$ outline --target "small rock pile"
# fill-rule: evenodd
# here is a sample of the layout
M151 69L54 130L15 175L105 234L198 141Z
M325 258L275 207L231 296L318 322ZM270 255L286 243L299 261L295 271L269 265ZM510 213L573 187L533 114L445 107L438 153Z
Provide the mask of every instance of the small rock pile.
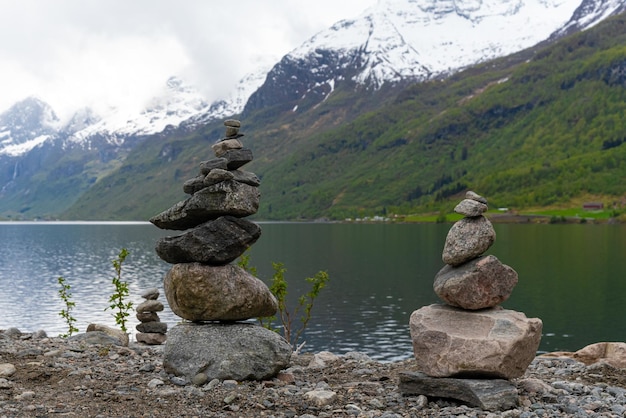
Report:
M260 236L261 230L258 225L243 218L256 213L260 198L258 176L239 169L253 159L251 150L242 146L239 120L226 120L226 137L211 146L216 157L200 163L200 174L185 182L182 188L190 197L149 220L160 229L189 230L181 235L162 238L157 242L156 251L163 260L174 265L164 277L164 292L173 313L189 321L175 326L170 330L164 351L164 368L169 372L195 381L205 379L263 379L276 375L289 361L292 347L279 335L256 324L241 322L252 318L271 316L277 311L278 305L276 299L264 283L240 267L231 263L244 253Z
M496 235L491 222L483 215L488 209L486 199L469 190L464 200L455 207L455 212L466 216L451 227L445 242L442 259L446 265L437 273L434 283L434 291L446 304L436 304L424 307L413 312L410 318L410 329L417 367L422 373L406 373L401 375L401 389L407 393L459 399L484 409L494 410L511 408L517 404L517 390L509 380L523 375L528 366L534 358L541 338L542 320L535 318L528 318L522 313L502 308L498 305L508 299L518 281L518 274L510 267L503 264L493 255L483 255L495 241Z
M161 322L157 312L163 311L164 307L162 303L157 300L159 296L159 291L155 288L145 290L140 296L146 300L137 306L136 311L136 316L140 323L135 327L138 332L135 336L137 341L149 345L158 345L162 344L166 341L167 323Z

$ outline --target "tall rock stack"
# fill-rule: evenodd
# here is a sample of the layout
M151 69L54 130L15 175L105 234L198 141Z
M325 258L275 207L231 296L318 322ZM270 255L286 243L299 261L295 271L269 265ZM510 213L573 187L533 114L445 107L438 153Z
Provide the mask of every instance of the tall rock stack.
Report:
M518 281L518 274L510 267L503 264L493 255L483 255L495 241L496 235L491 222L483 215L487 210L487 200L470 190L465 199L455 207L455 212L465 216L452 226L446 238L442 258L445 265L435 277L434 286L435 293L446 303L426 306L413 312L410 318L410 330L417 367L422 373L402 373L401 378L401 389L406 393L459 399L485 409L504 409L514 406L517 401L517 390L508 380L522 375L535 356L541 339L542 321L536 318L527 318L523 313L504 309L498 305L508 299Z
M241 322L253 318L273 315L277 310L277 301L265 284L240 267L231 263L261 236L260 226L243 218L256 213L259 205L259 179L255 174L239 169L253 159L251 150L242 146L239 120L226 120L226 137L212 145L215 158L201 162L199 175L185 182L182 189L191 196L149 220L161 229L188 230L181 235L159 239L155 250L163 260L174 265L164 277L164 291L172 312L189 321L175 326L169 332L164 351L164 370L197 382L205 379L263 379L273 376L288 364L292 347L277 334L256 324Z

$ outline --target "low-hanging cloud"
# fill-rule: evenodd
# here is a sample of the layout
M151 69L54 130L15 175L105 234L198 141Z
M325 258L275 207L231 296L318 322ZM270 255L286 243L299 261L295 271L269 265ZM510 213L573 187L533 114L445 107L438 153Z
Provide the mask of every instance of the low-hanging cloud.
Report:
M27 96L35 95L50 103L62 119L68 117L78 108L88 106L100 111L109 107L125 107L138 110L163 86L168 77L176 74L197 87L209 101L225 97L242 77L263 63L275 62L314 34L341 19L355 17L376 1L353 0L338 2L331 0L310 0L295 2L287 0L187 0L180 2L169 0L109 0L101 2L87 2L79 0L58 0L51 2L32 0L0 0L0 112Z

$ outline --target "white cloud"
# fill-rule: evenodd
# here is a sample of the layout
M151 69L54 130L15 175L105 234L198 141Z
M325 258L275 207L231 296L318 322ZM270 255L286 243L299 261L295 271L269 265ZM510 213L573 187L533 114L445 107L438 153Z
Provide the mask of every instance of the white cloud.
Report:
M274 62L312 36L339 20L355 17L377 0L229 0L132 0L108 0L104 1L66 0L45 1L35 0L0 0L0 112L27 96L35 95L48 102L64 118L77 108L88 105L100 109L112 106L138 108L173 75L179 75L200 88L210 101L228 95L240 78L258 66L258 62Z

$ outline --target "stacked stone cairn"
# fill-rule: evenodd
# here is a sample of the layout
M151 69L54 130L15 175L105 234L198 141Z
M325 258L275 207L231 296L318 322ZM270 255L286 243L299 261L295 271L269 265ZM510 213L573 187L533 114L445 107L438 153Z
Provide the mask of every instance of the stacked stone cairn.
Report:
M137 341L148 345L158 345L162 344L166 341L167 323L161 322L158 313L164 310L164 306L161 302L157 300L159 296L159 290L156 288L150 288L140 294L145 300L136 307L136 316L140 323L135 327L138 332L135 336Z
M528 318L522 313L501 308L500 304L508 299L518 281L518 274L510 267L503 264L493 255L483 255L495 241L496 235L492 224L483 214L488 210L487 199L469 190L465 199L456 206L454 211L465 216L452 226L446 238L442 258L446 265L437 273L434 283L435 293L446 303L427 306L412 312L409 325L418 372L403 372L400 377L400 390L404 393L456 399L487 410L504 410L516 406L518 401L517 389L509 380L522 376L535 356L541 339L542 321L537 318Z
M187 321L175 326L169 331L164 350L164 368L167 372L198 384L214 379L227 380L262 380L274 376L289 363L292 350L290 344L276 333L247 320L275 315L278 305L276 299L264 283L233 262L261 236L260 226L243 218L257 213L260 197L258 189L260 181L256 174L239 169L253 159L251 150L242 146L239 120L226 120L226 137L217 141L212 147L215 157L200 163L200 174L184 183L183 191L191 196L150 219L158 228L173 230L188 230L181 235L161 238L156 244L156 252L165 261L174 265L164 277L164 292L172 312Z

